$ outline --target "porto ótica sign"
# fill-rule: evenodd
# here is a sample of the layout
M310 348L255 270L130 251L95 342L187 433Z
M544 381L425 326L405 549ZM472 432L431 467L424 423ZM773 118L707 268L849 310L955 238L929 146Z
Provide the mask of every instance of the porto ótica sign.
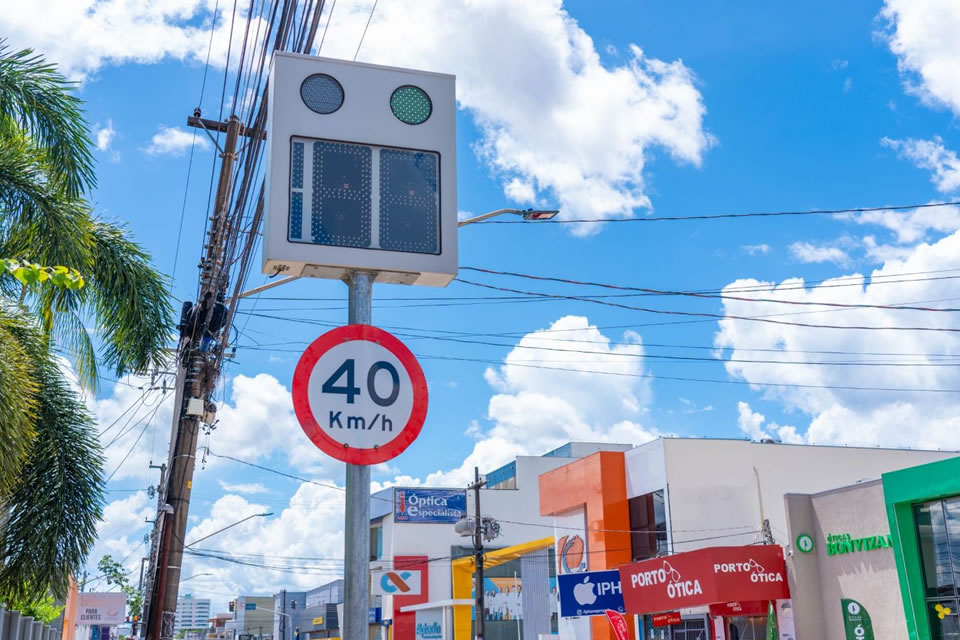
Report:
M406 346L390 333L369 325L349 325L332 330L316 339L301 356L294 373L292 392L295 413L305 433L315 445L330 456L351 464L370 465L387 461L402 453L419 435L426 417L428 401L427 385L420 365Z

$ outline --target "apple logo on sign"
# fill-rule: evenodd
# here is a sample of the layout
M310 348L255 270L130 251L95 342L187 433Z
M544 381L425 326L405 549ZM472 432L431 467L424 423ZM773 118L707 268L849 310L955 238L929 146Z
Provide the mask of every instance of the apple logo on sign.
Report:
M594 585L589 582L590 578L589 576L584 578L582 583L576 585L573 590L573 594L576 601L582 606L591 605L596 601L597 597L594 591Z

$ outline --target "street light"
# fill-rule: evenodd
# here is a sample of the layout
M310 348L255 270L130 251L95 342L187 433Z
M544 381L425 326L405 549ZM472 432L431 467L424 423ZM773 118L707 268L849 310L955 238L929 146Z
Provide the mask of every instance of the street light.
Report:
M184 546L186 550L202 541L214 536L224 531L256 517L264 517L273 516L272 512L267 513L259 513L253 514L218 530L208 535L198 539Z
M504 214L508 214L520 215L524 220L531 221L539 221L553 219L559 212L558 210L518 209L506 208L494 211L463 220L458 222L458 228L474 223L479 222Z
M187 578L180 580L181 584L186 581L190 580L197 577L204 576L210 576L214 575L213 573L209 572L201 572L203 573L198 573L191 576Z

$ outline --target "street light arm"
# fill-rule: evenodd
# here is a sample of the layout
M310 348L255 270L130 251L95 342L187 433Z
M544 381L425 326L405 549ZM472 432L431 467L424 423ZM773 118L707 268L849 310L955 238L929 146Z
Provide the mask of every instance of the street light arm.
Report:
M261 513L253 514L236 522L214 532L210 534L185 545L184 548L189 548L198 543L209 538L219 534L219 533L243 523L255 517L265 517L273 515L271 511L270 513Z
M504 208L463 220L458 222L458 228L474 223L486 220L506 213L519 214L523 214L520 210L509 208Z

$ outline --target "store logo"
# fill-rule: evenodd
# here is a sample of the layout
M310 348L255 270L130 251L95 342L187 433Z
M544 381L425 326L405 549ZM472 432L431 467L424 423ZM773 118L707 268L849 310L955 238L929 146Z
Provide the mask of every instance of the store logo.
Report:
M576 573L584 571L587 566L584 540L578 535L564 536L559 539L557 543L557 549L561 573Z
M645 587L666 584L667 594L671 599L696 595L704 593L699 580L683 580L682 576L668 561L664 561L661 569L635 573L631 575L631 587Z
M583 583L576 585L573 590L573 594L576 601L582 606L592 605L597 599L593 584L589 582L590 578L589 576L584 578Z
M751 558L748 562L714 563L714 573L745 573L749 572L751 582L758 583L783 582L783 575L778 572L767 572L761 565Z
M387 571L381 578L380 585L384 592L391 594L398 593L402 594L411 591L411 585L406 581L412 576L412 572L405 571L400 573Z

